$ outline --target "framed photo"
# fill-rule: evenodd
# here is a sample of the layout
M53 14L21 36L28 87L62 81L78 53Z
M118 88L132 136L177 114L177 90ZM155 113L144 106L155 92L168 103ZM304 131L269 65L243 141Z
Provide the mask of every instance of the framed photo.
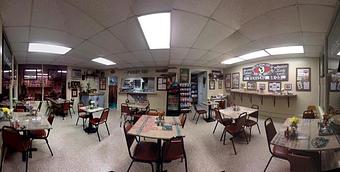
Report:
M82 78L81 74L81 70L79 69L72 69L71 74L71 79L76 80L81 80L81 76Z
M277 92L281 91L281 82L268 82L268 91L271 92Z
M218 80L218 89L222 89L223 81L224 80Z
M210 79L209 82L209 90L215 90L215 80Z
M289 91L293 90L292 89L292 84L290 83L285 83L284 86L284 90Z
M311 91L311 68L307 67L303 68L296 68L296 91Z
M71 96L73 97L77 97L78 93L78 92L76 88L75 89L71 89Z
M231 74L226 74L225 77L225 88L230 89L231 87Z
M240 73L238 72L236 73L232 73L232 89L239 89L240 83Z
M106 90L106 78L100 78L99 81L99 89L102 90Z
M256 90L257 88L257 83L255 82L247 82L247 90Z
M189 83L189 76L190 70L185 68L181 68L180 71L180 83Z
M329 91L332 92L340 92L340 74L336 73L332 73L331 75Z
M260 83L259 85L259 89L260 91L264 91L266 88L266 84L264 83Z
M165 77L157 77L157 91L166 91L167 85L167 78Z

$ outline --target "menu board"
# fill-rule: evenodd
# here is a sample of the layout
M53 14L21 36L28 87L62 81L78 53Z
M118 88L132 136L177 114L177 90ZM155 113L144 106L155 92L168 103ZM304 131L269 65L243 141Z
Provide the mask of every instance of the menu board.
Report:
M251 67L249 67L243 68L243 81L288 81L288 77L289 65L287 64L278 64L260 63L262 64L257 64Z

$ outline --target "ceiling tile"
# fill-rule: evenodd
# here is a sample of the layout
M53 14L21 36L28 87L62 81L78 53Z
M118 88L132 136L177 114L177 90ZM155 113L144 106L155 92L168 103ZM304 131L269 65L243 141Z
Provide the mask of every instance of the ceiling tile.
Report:
M149 61L154 62L154 60L151 54L148 50L144 50L142 51L137 51L133 52L134 55L138 61L140 61L144 63L145 61L149 62L151 62Z
M284 46L303 45L302 34L301 32L297 32L293 33L286 33L274 35L268 36L269 37L264 37L255 41L253 42L262 46L262 48L269 48L283 46Z
M89 41L101 47L106 49L107 50L111 53L116 53L128 51L126 49L121 42L121 41L114 36L108 31L104 31L91 38Z
M75 50L80 51L83 53L88 54L88 57L92 55L92 58L100 57L104 57L110 54L110 53L102 48L99 47L93 44L88 41L87 41L85 42L84 42L79 46L75 48Z
M209 20L208 24L205 27L196 41L193 47L195 48L202 49L209 49L215 46L229 35L231 35L235 30L229 28L213 20Z
M298 3L301 4L313 4L324 5L328 5L335 6L337 2L337 0L298 0Z
M31 6L32 0L19 1L7 0L1 0L0 3L0 13L3 20L3 25L6 26L28 26L30 23Z
M302 31L317 32L327 32L330 24L330 22L334 14L334 8L332 7L323 6L309 5L301 5L299 9L300 10L301 22Z
M173 8L191 12L200 14L204 16L210 16L214 11L217 7L221 1L222 0L208 0L210 1L202 0L175 0L173 6Z
M302 33L303 37L303 41L304 45L324 45L325 41L326 33L309 32L304 32Z
M171 11L172 7L172 1L170 0L135 0L131 0L132 3L131 4L133 10L136 15L142 15L154 13L167 11Z
M5 33L10 43L21 42L28 42L29 34L29 28L27 27L4 27Z
M191 14L191 13L184 12L176 10L175 9L172 13L171 18L172 23L171 24L171 37L172 35L171 43L171 47L191 47L194 43L204 26L207 23L208 19L201 16Z
M250 40L239 32L240 31L237 31L232 34L219 43L213 50L220 52L224 52L229 51L237 47L242 46L242 45L250 42Z
M189 51L189 49L187 48L172 48L171 51L170 55L170 59L184 59Z
M209 61L213 60L222 55L222 53L209 51L207 53L202 56L201 55L200 61Z
M28 50L28 43L22 43L18 42L20 43L12 43L11 46L12 51L16 52L14 53L17 57L19 55L16 53L21 52L27 52Z
M151 53L155 61L163 61L161 60L165 61L164 60L168 61L169 59L170 54L169 50L150 50Z
M202 56L208 52L208 50L194 49L190 49L190 50L186 58L187 59L193 60L198 59L200 59Z

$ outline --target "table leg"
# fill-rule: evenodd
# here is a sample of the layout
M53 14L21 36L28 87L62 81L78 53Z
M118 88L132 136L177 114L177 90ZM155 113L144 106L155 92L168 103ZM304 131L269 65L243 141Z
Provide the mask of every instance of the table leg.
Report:
M215 121L211 116L211 105L208 105L208 118L203 119L207 122L211 122Z
M89 113L89 122L88 127L84 128L84 131L89 134L90 133L94 133L98 130L95 128L93 128L92 124L90 122L91 119L93 119L93 114L91 113Z
M157 139L157 146L159 151L158 160L156 163L156 172L161 172L162 158L162 152L161 139Z

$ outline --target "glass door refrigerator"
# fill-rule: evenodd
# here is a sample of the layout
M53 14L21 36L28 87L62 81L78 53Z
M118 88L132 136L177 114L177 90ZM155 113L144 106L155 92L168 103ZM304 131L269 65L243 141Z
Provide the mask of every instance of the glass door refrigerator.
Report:
M166 115L169 116L178 116L180 113L180 92L179 85L176 83L172 83L167 90L167 111Z

